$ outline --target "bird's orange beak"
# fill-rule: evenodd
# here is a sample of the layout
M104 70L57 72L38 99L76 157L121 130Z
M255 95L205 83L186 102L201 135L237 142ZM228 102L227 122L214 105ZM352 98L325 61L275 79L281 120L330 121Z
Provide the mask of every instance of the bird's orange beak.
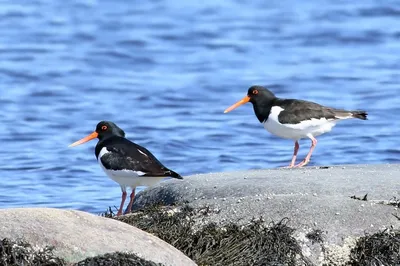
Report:
M224 113L227 113L231 111L244 104L249 102L250 101L250 97L246 95L245 97L225 110Z
M89 135L69 145L68 147L74 147L87 142L98 137L98 133L96 132L94 132Z

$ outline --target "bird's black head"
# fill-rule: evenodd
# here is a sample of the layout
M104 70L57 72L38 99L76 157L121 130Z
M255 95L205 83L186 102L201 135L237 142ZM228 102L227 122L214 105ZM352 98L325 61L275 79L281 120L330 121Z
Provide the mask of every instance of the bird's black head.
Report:
M264 87L255 85L256 86L251 86L248 90L247 96L250 98L249 101L254 104L262 101L270 101L276 98L274 94L270 91Z
M102 121L97 124L96 129L94 132L85 137L80 140L77 141L70 145L68 146L71 147L77 146L79 145L89 141L93 139L97 138L101 140L108 137L115 136L125 137L125 132L121 129L114 123L109 121Z
M248 90L248 92L246 96L241 100L231 106L224 111L224 113L225 113L229 112L238 107L246 103L250 102L255 106L260 105L258 106L266 105L270 104L276 97L275 96L272 92L265 88L261 86L251 86Z
M125 132L114 123L109 121L102 121L97 124L95 132L99 133L98 134L97 139L98 137L100 141L102 139L105 137L109 136L114 135L122 137L125 137Z

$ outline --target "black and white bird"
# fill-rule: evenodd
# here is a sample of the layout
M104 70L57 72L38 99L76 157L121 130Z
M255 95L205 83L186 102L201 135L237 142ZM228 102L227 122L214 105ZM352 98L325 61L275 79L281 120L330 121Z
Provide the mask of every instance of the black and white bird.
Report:
M130 201L126 212L131 212L133 202L135 195L135 188L138 186L151 186L157 183L166 177L171 177L179 179L183 179L179 174L167 168L149 151L145 148L132 142L125 138L125 132L112 122L106 121L102 121L98 123L94 132L82 139L68 146L73 147L84 143L93 139L98 138L99 140L95 148L95 155L101 167L109 177L120 185L122 193L121 203L117 215L118 216L123 213L123 208L127 194L126 188L131 186L132 190L130 196Z
M248 102L252 103L256 117L263 124L265 129L271 133L282 138L291 139L295 141L294 151L292 159L289 167L301 167L308 164L317 143L316 137L332 130L338 121L346 119L355 118L367 120L367 111L351 111L323 106L313 102L294 99L284 99L278 98L269 90L261 86L253 86L248 89L248 93L244 98L228 108L223 113L229 112L238 107ZM303 161L296 165L296 159L299 148L298 141L303 138L307 138L311 139L312 145L306 157Z

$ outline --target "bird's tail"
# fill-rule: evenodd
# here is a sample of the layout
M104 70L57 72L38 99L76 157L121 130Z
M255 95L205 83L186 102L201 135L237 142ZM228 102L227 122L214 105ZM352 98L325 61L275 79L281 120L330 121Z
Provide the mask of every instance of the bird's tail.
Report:
M367 120L367 115L368 115L366 111L351 111L352 117L357 118L363 120Z
M366 111L359 110L355 111L336 110L335 110L335 117L338 119L342 119L357 118L363 120L367 120L367 115L368 115Z
M171 170L168 170L166 173L171 177L178 179L183 179L183 177L177 173Z

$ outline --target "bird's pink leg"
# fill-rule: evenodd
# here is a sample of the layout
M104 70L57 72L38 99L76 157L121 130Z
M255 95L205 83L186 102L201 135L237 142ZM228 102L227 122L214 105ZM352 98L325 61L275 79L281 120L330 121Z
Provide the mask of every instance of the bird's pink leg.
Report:
M293 156L290 164L289 167L290 168L294 167L296 161L297 155L299 148L299 144L297 140L296 139L295 143Z
M308 164L309 162L314 149L315 149L316 145L317 145L317 141L314 137L310 135L309 138L311 139L312 143L311 147L310 148L309 152L304 160L298 164L293 167L302 167Z
M132 191L130 195L130 201L128 205L127 212L128 213L130 213L132 210L132 206L134 201L135 193L135 188L132 188Z
M124 202L125 202L127 194L126 191L122 191L121 203L119 209L117 213L117 217L118 216L122 215L123 211Z

